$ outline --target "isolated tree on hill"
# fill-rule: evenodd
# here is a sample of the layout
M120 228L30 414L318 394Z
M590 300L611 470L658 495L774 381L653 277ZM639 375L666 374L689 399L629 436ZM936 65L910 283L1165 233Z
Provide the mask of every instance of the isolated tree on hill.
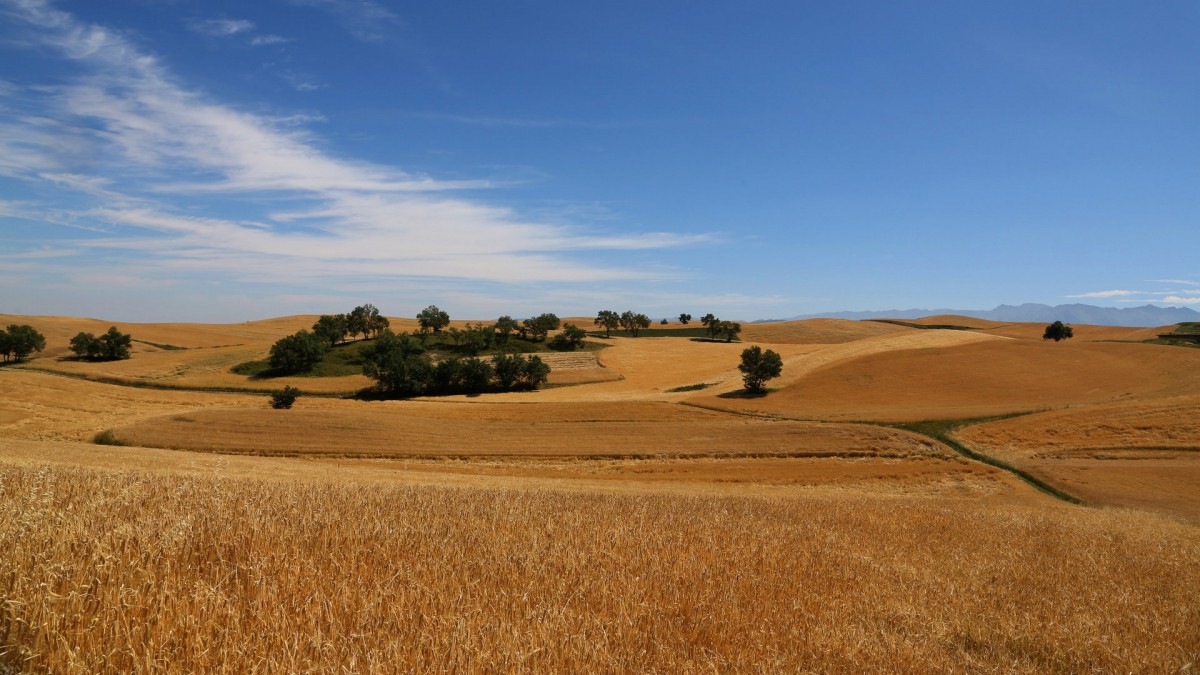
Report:
M572 351L581 347L586 336L586 331L572 324L565 324L562 332L558 333L550 342L550 347L560 350L567 351Z
M693 319L692 315L684 313L679 314L679 322L684 325L686 325Z
M336 315L322 315L312 327L312 333L327 341L331 347L340 341L344 341L348 331L347 317L343 314Z
M449 314L441 310L435 305L430 305L420 312L416 316L421 328L422 332L431 332L435 333L439 332L444 328L449 325L450 319Z
M331 348L324 339L319 336L302 329L295 334L282 338L271 347L269 361L271 368L281 373L296 373L309 371L319 363Z
M607 310L601 310L598 314L594 322L595 325L604 327L607 339L611 336L611 331L615 329L620 325L621 317L615 311Z
M545 313L535 317L524 319L523 325L533 340L540 341L544 341L550 331L558 329L561 325L560 320L554 313Z
M11 358L17 361L22 361L33 353L44 349L46 344L44 336L30 325L24 325L10 324L6 330L0 330L0 350L6 363Z
M777 377L781 374L783 363L779 354L769 349L764 352L758 345L746 349L742 352L740 364L738 368L743 374L743 378L745 389L751 392L761 392L764 388L764 384L767 380Z
M1056 342L1073 337L1073 329L1069 326L1060 321L1057 321L1047 326L1043 335L1043 340L1048 340L1052 339Z
M719 334L724 335L727 343L732 341L742 330L740 323L729 321L721 321L719 324Z

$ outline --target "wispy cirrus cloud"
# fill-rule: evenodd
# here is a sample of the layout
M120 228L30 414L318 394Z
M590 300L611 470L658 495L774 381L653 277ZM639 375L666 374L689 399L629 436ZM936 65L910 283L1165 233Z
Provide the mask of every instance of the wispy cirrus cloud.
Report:
M365 42L377 42L386 38L390 29L401 24L400 17L382 4L371 0L289 0L293 5L313 7L327 11L335 17L345 30L358 39Z
M1104 291L1099 291L1076 294L1065 296L1069 298L1108 298L1132 296L1143 295L1148 293L1144 291L1126 290L1106 290Z
M600 251L647 251L710 241L707 236L666 233L607 233L530 221L508 208L454 195L462 189L489 189L487 180L445 181L396 167L336 156L292 118L276 118L240 110L187 88L157 59L117 32L81 21L43 0L0 0L8 15L28 27L30 44L53 50L79 68L80 76L66 84L37 87L36 94L9 96L28 113L0 123L0 172L73 196L56 207L19 204L22 215L99 232L72 245L104 255L104 262L135 260L142 273L164 279L176 274L229 275L276 284L295 279L442 278L500 281L582 282L676 278L671 268L596 264L579 256ZM395 16L372 2L308 1L332 10L391 21ZM254 29L250 23L232 20L207 26L218 35L238 35ZM212 202L236 203L242 214L236 218L213 210Z
M213 37L228 37L251 31L255 28L254 23L248 20L220 19L207 19L203 20L193 20L186 23L193 32Z

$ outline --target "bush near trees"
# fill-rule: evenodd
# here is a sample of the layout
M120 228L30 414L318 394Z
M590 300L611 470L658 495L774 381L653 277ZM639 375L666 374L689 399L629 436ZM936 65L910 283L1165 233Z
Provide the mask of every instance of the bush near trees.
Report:
M586 334L585 330L572 324L565 324L562 331L554 336L550 341L549 346L554 349L564 351L573 351L579 349L583 344Z
M80 332L70 340L70 350L75 353L78 358L94 361L108 361L128 359L131 355L132 336L121 332L114 326L109 328L107 332L98 337L89 332Z
M738 368L743 374L744 387L747 391L756 393L764 390L764 383L768 380L777 377L781 374L783 363L779 354L769 349L764 352L758 345L746 349L742 352L740 364Z
M271 394L271 407L275 409L290 409L301 393L300 389L289 386L285 386L284 390Z
M1056 342L1073 337L1073 330L1070 326L1066 325L1061 321L1056 321L1046 327L1043 336L1043 340L1048 340L1052 339Z
M719 321L718 334L725 336L727 343L732 341L742 330L740 323L728 321Z
M0 330L0 352L3 356L3 361L7 363L11 360L22 361L35 352L43 350L46 344L44 336L31 326L26 324L21 325L11 324L4 330Z
M269 364L272 369L278 372L287 374L304 372L310 370L322 361L331 348L325 339L306 330L301 330L294 334L283 338L273 345L270 351Z
M684 313L679 314L679 322L684 325L686 325L693 319L692 315Z

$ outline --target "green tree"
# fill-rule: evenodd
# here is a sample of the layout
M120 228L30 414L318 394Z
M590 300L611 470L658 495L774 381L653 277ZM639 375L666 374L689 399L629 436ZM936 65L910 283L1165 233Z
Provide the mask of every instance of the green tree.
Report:
M269 361L271 368L281 373L297 373L309 371L319 363L329 351L330 347L325 340L318 336L305 330L300 330L296 334L282 338L271 347Z
M649 327L651 322L647 315L630 311L626 311L621 314L619 318L620 326L633 337L637 337L640 329Z
M1069 326L1060 321L1056 321L1046 327L1043 336L1043 340L1048 340L1052 339L1056 342L1073 337L1073 329Z
M728 321L721 321L719 324L719 334L725 336L727 343L732 341L742 330L740 323Z
M686 325L693 319L692 315L684 313L679 314L679 320L681 324Z
M327 341L331 347L340 341L345 341L349 329L347 319L347 315L342 314L336 315L322 315L312 327L312 333Z
M45 337L38 331L28 324L19 325L10 323L6 331L0 331L0 349L3 353L6 362L11 358L17 361L22 361L35 352L43 350L46 344Z
M511 389L521 378L525 368L526 358L519 354L499 354L493 357L492 363L495 379L502 389Z
M563 351L573 351L581 347L586 337L586 331L572 324L565 324L562 332L556 334L549 344L551 348Z
M98 338L100 345L100 352L102 360L118 360L129 359L131 355L132 338L130 334L121 333L114 325Z
M551 371L551 367L547 364L538 356L530 356L526 361L520 377L522 385L530 389L536 389L542 384L547 383L549 375Z
M416 315L422 332L429 333L427 332L437 333L450 324L450 319L449 314L441 310L435 305L430 305Z
M550 331L558 329L561 325L559 317L552 313L545 313L538 316L525 319L523 323L524 327L533 340L538 341L544 341Z
M609 338L612 330L616 329L620 325L621 317L615 311L607 310L603 310L598 313L593 325L602 326L606 332L606 338Z
M347 315L347 329L351 336L362 334L365 339L382 332L389 324L388 320L380 315L379 311L373 304L367 304L357 307Z
M706 327L712 339L716 339L719 329L720 321L713 313L708 313L700 319L702 325Z
M486 391L489 387L494 374L494 370L492 364L477 358L470 358L464 360L460 370L460 379L463 392L469 394L474 394Z
M743 378L745 389L751 392L763 392L765 381L779 376L782 371L783 363L779 354L769 349L764 352L758 345L746 349L742 352L740 364L738 368L743 374Z
M384 330L372 346L363 353L363 364L364 374L376 381L377 389L386 394L398 396L407 396L418 395L425 390L432 378L432 369L428 361L420 355L425 351L418 340L407 334L397 335L389 330Z
M70 350L76 354L78 358L92 360L98 360L100 357L100 343L93 333L81 332L70 339Z
M496 333L499 344L506 344L512 333L518 330L519 324L510 316L506 315L498 318L492 329Z

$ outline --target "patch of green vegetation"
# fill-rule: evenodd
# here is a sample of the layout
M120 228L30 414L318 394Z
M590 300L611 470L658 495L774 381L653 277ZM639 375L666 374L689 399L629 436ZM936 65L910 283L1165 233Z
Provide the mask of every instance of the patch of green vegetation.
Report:
M1185 322L1178 325L1174 333L1178 334L1195 334L1200 333L1200 322Z
M180 350L186 350L191 348L179 346L152 342L143 340L133 339L132 342L143 344L165 350L169 351Z
M1058 499L1074 504L1084 504L1081 500L1045 482L1033 475L1002 460L972 450L956 440L951 436L955 430L971 425L1023 416L1031 413L1022 412L989 417L948 420L931 420L909 423L883 425L921 434L943 443L965 457L1008 471L1035 488Z
M93 443L98 445L117 446L126 446L128 444L116 438L116 437L111 429L109 430L101 431L94 436Z
M885 319L868 319L868 321L896 325L918 329L930 329L953 330L967 331L980 329L973 327L949 324L922 324L897 320Z
M717 383L697 383L668 389L664 392L670 393L674 393L691 391L702 390L713 386Z

